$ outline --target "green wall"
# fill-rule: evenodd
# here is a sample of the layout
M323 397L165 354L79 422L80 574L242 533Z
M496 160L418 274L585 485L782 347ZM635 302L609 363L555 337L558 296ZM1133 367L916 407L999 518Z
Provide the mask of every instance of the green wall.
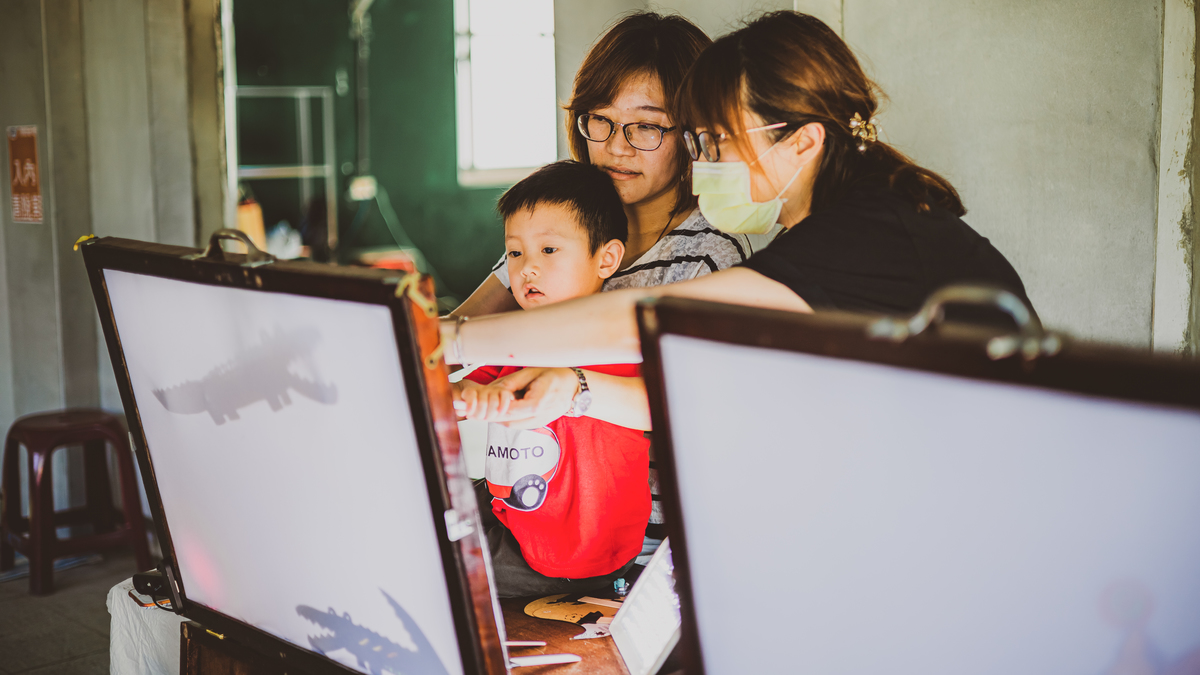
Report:
M449 0L376 0L371 9L373 32L370 61L371 171L387 192L402 226L442 276L449 293L464 299L486 275L503 250L502 227L493 207L502 189L459 188L456 163L453 7ZM234 3L238 82L243 85L335 85L339 67L350 75L350 93L336 98L337 163L355 162L354 87L354 44L349 37L348 3L325 0L239 0ZM292 107L243 105L239 111L242 163L294 162L294 113ZM339 232L343 257L354 249L393 244L392 236L374 204L361 227L350 233L357 204L343 201L350 177L340 177ZM294 226L300 220L297 181L256 181L250 185L263 205L267 227L286 217Z

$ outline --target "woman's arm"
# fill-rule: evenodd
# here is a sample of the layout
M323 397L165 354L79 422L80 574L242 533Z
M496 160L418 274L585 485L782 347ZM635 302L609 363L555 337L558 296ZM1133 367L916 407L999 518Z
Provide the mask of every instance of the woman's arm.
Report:
M510 290L503 285L494 274L489 274L481 285L458 307L448 315L452 317L472 317L509 312L520 308Z
M458 325L452 320L442 321L442 338L448 346L445 353L447 362L487 363L492 365L565 366L595 364L640 363L641 357L634 307L643 298L666 296L684 297L791 311L811 312L809 305L786 286L749 269L739 267L724 270L686 282L656 287L611 291L524 312L484 317Z

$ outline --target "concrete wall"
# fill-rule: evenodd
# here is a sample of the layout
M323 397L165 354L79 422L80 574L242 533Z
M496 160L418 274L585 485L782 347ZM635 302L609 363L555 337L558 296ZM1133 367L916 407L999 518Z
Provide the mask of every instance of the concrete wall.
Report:
M197 243L189 114L186 26L183 0L77 0L57 3L21 2L6 4L3 31L11 32L0 61L0 83L9 94L0 101L0 125L35 123L41 128L41 167L47 202L47 221L41 225L4 224L4 273L0 288L0 421L4 428L18 415L64 406L97 405L120 410L120 402L106 348L99 336L94 304L80 260L70 247L79 236L91 233L186 245Z
M1200 235L1196 210L1199 184L1195 175L1198 157L1196 109L1198 101L1196 83L1197 74L1196 39L1200 18L1193 0L1165 0L1163 15L1163 44L1161 114L1159 133L1159 177L1155 288L1153 313L1152 344L1155 351L1173 351L1195 354L1200 352L1200 276L1195 275L1195 262L1200 249Z
M88 226L86 150L79 145L86 139L80 127L82 121L78 3L58 3L46 13L36 0L22 0L5 6L5 20L0 26L0 90L7 92L0 100L0 129L14 125L35 125L38 129L39 178L43 200L43 220L39 223L12 223L8 161L3 173L0 257L4 258L3 306L7 325L7 348L0 353L8 362L0 364L0 379L4 379L4 429L16 416L65 406L95 403L97 375L93 332L88 321L86 299L75 293L62 293L63 285L74 285L79 275L63 252L63 240L75 231ZM69 465L79 463L78 450L55 455L51 471L56 484L67 488L56 490L56 507L67 507L82 490L80 471L67 471ZM65 328L85 328L66 334ZM61 106L62 116L53 115Z
M4 4L0 32L0 127L31 124L39 127L39 159L45 218L41 224L11 223L8 179L0 189L0 430L22 415L65 407L98 405L118 411L122 408L81 258L71 248L77 237L91 233L193 245L196 232L183 0L13 0ZM80 502L82 472L66 468L80 459L72 452L55 455L55 481L66 488L55 495L58 507Z
M94 232L99 236L119 236L142 240L155 240L155 224L145 40L131 38L145 34L145 18L139 0L83 0L83 27L89 39L84 41L86 58L85 77L89 136L90 170ZM91 334L96 337L92 353L106 366L100 376L103 407L120 410L121 402L103 338L99 334L99 324L93 324Z
M765 12L786 9L793 9L793 2L788 0L652 0L648 3L651 10L663 13L677 13L694 22L710 36L714 39L734 30L746 21L755 18Z
M61 405L64 401L61 365L61 349L57 311L57 258L52 176L54 163L47 123L47 94L43 77L43 38L40 2L24 0L6 5L5 20L0 27L0 58L5 96L0 97L0 127L22 124L38 126L39 178L42 186L44 220L40 224L11 223L9 168L6 163L3 186L4 255L6 263L7 297L12 360L5 369L11 379L13 394L13 415ZM20 96L8 95L14 91L23 92Z
M197 241L205 241L216 230L235 224L228 214L225 111L223 48L221 37L221 0L161 0L170 6L172 16L176 6L181 6L186 38L180 42L187 46L186 70L177 74L178 81L187 83L191 163L193 179L193 201Z
M967 221L1005 253L1024 278L1030 297L1047 323L1086 337L1140 346L1149 346L1153 300L1162 14L1161 4L1134 0L968 4L938 0L907 0L903 3L877 0L847 0L843 10L845 38L865 59L892 103L881 117L886 138L930 168L946 175L959 189L969 210Z
M99 236L113 236L191 246L197 241L192 161L188 129L188 101L184 7L179 0L86 0L82 1L84 64L93 232ZM99 365L100 403L104 408L120 410L121 402L105 344L92 317L93 350Z
M62 398L66 406L94 405L98 395L97 340L94 305L90 293L85 292L88 283L84 269L67 246L93 230L87 124L83 71L86 57L82 40L82 7L79 1L43 4L45 24L46 72L54 76L46 79L50 152L46 169L47 182L51 189L50 199L54 253L57 266L58 313L62 371Z
M153 187L155 235L160 242L174 245L195 246L198 242L194 203L195 197L189 127L189 104L187 80L180 75L188 71L187 39L184 6L179 0L145 0L145 52L151 169Z
M1160 105L1163 56L1163 3L1138 0L1062 0L1046 3L965 3L952 0L798 0L799 8L842 24L843 35L890 98L881 116L884 137L922 164L945 175L958 187L968 208L967 222L994 242L1021 274L1044 322L1083 337L1145 347L1150 345L1155 294L1155 250L1157 230Z

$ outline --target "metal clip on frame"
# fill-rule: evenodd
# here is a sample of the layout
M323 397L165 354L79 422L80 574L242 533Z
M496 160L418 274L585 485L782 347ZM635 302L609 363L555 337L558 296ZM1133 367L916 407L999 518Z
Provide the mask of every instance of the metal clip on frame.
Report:
M387 279L385 283L396 283L395 296L399 298L406 297L422 310L427 318L437 318L437 301L426 296L421 292L420 287L422 277L421 273L410 273L398 279ZM426 368L431 370L436 369L443 355L444 343L440 341L438 345L425 357L424 361Z
M212 234L207 247L203 253L184 256L185 259L194 260L206 260L218 262L225 261L225 253L219 243L223 240L232 240L243 244L247 248L246 260L241 264L246 267L255 267L272 263L276 261L276 257L257 248L247 235L243 231L232 229L220 229Z
M965 285L953 285L942 288L930 295L921 310L907 320L890 318L879 319L868 326L868 335L873 338L884 339L899 343L923 332L931 326L943 322L945 305L964 305L997 309L1009 315L1017 325L1018 333L993 337L987 342L987 355L993 360L1001 360L1019 353L1027 362L1042 356L1053 356L1061 350L1063 340L1058 334L1044 330L1039 320L1028 305L1012 292L996 287Z

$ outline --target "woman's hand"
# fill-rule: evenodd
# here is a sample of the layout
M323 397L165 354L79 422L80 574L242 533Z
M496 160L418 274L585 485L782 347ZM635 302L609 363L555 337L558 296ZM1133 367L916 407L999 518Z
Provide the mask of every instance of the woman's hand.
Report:
M494 381L489 387L498 387L514 399L495 417L510 427L528 429L540 428L562 416L570 410L574 399L580 389L578 378L570 368L526 368ZM518 399L517 394L523 392L523 396Z

